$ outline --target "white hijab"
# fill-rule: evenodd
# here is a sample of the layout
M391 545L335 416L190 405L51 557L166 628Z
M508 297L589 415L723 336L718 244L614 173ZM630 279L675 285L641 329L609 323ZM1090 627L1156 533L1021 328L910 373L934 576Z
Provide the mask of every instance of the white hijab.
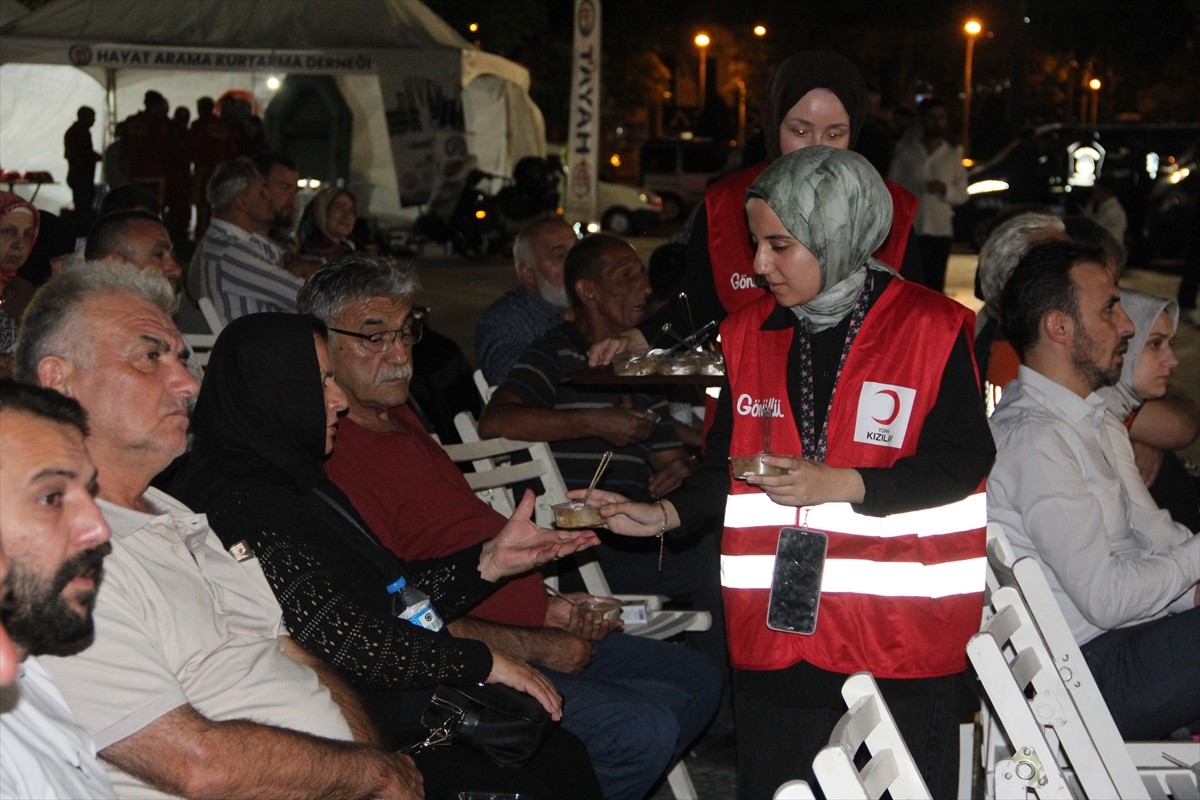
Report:
M1109 411L1122 421L1126 420L1132 412L1140 407L1145 399L1138 395L1134 386L1135 372L1153 326L1160 315L1166 311L1170 319L1172 334L1178 328L1179 306L1175 301L1123 287L1120 291L1122 307L1134 323L1135 331L1125 356L1120 378L1114 386L1099 388L1098 393L1105 401Z

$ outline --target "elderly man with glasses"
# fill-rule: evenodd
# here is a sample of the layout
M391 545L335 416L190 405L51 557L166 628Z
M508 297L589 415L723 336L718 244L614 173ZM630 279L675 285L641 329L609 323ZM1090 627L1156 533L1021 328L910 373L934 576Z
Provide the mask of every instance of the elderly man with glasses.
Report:
M384 543L404 560L439 557L495 536L506 520L473 495L458 469L426 431L409 405L409 384L413 376L411 346L421 338L421 326L413 317L412 297L418 283L412 268L384 259L354 254L335 258L309 279L299 297L299 307L327 323L335 377L350 402L348 415L339 423L338 438L325 470ZM458 636L480 639L500 653L538 666L565 697L563 726L584 741L606 798L644 798L666 769L700 733L714 714L721 687L717 667L703 655L678 646L612 632L616 624L559 599L550 601L537 571L512 580L449 627Z

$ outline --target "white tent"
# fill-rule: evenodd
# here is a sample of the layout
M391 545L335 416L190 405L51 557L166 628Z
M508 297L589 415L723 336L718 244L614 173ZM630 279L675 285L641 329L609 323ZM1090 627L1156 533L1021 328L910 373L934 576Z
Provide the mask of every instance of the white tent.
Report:
M108 125L138 111L144 91L157 88L174 105L192 106L200 95L218 96L228 89L248 89L265 107L273 94L266 81L292 74L332 74L354 116L348 183L370 215L392 221L414 215L400 206L423 202L446 176L460 171L468 153L487 172L504 175L524 155L544 155L544 123L528 94L529 74L523 67L473 47L418 0L55 0L28 14L4 14L0 27L0 164L5 170L48 170L60 183L66 176L61 140L79 105L92 105L99 115L93 138L98 147ZM69 192L62 185L43 187L38 203L52 207L69 201Z

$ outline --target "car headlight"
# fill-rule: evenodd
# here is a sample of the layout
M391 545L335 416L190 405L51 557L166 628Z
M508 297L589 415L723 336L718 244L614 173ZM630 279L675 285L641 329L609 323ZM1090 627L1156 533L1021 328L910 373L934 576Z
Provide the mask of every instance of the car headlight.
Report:
M1008 190L1010 185L1006 182L1001 180L989 179L970 184L967 188L967 193L970 195L989 193Z

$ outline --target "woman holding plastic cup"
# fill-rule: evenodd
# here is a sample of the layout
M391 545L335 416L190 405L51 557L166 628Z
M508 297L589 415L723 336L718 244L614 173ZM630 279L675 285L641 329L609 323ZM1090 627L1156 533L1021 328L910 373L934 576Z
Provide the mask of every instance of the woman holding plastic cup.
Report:
M972 312L943 296L908 282L870 255L889 233L892 203L882 180L863 156L817 145L773 161L745 194L756 272L771 293L730 316L720 328L728 372L701 469L658 505L629 503L615 494L592 493L611 529L631 535L686 534L724 516L721 574L734 682L740 798L767 798L787 779L809 777L813 758L846 708L839 691L847 675L866 670L876 677L934 797L954 794L957 760L957 696L967 640L978 628L984 583L985 514L983 480L995 456L971 353ZM753 474L735 481L726 462L764 450L764 414L772 416L770 451L760 462L784 470L782 475ZM815 543L798 559L775 557L794 542ZM807 590L794 580L797 566L811 581Z

